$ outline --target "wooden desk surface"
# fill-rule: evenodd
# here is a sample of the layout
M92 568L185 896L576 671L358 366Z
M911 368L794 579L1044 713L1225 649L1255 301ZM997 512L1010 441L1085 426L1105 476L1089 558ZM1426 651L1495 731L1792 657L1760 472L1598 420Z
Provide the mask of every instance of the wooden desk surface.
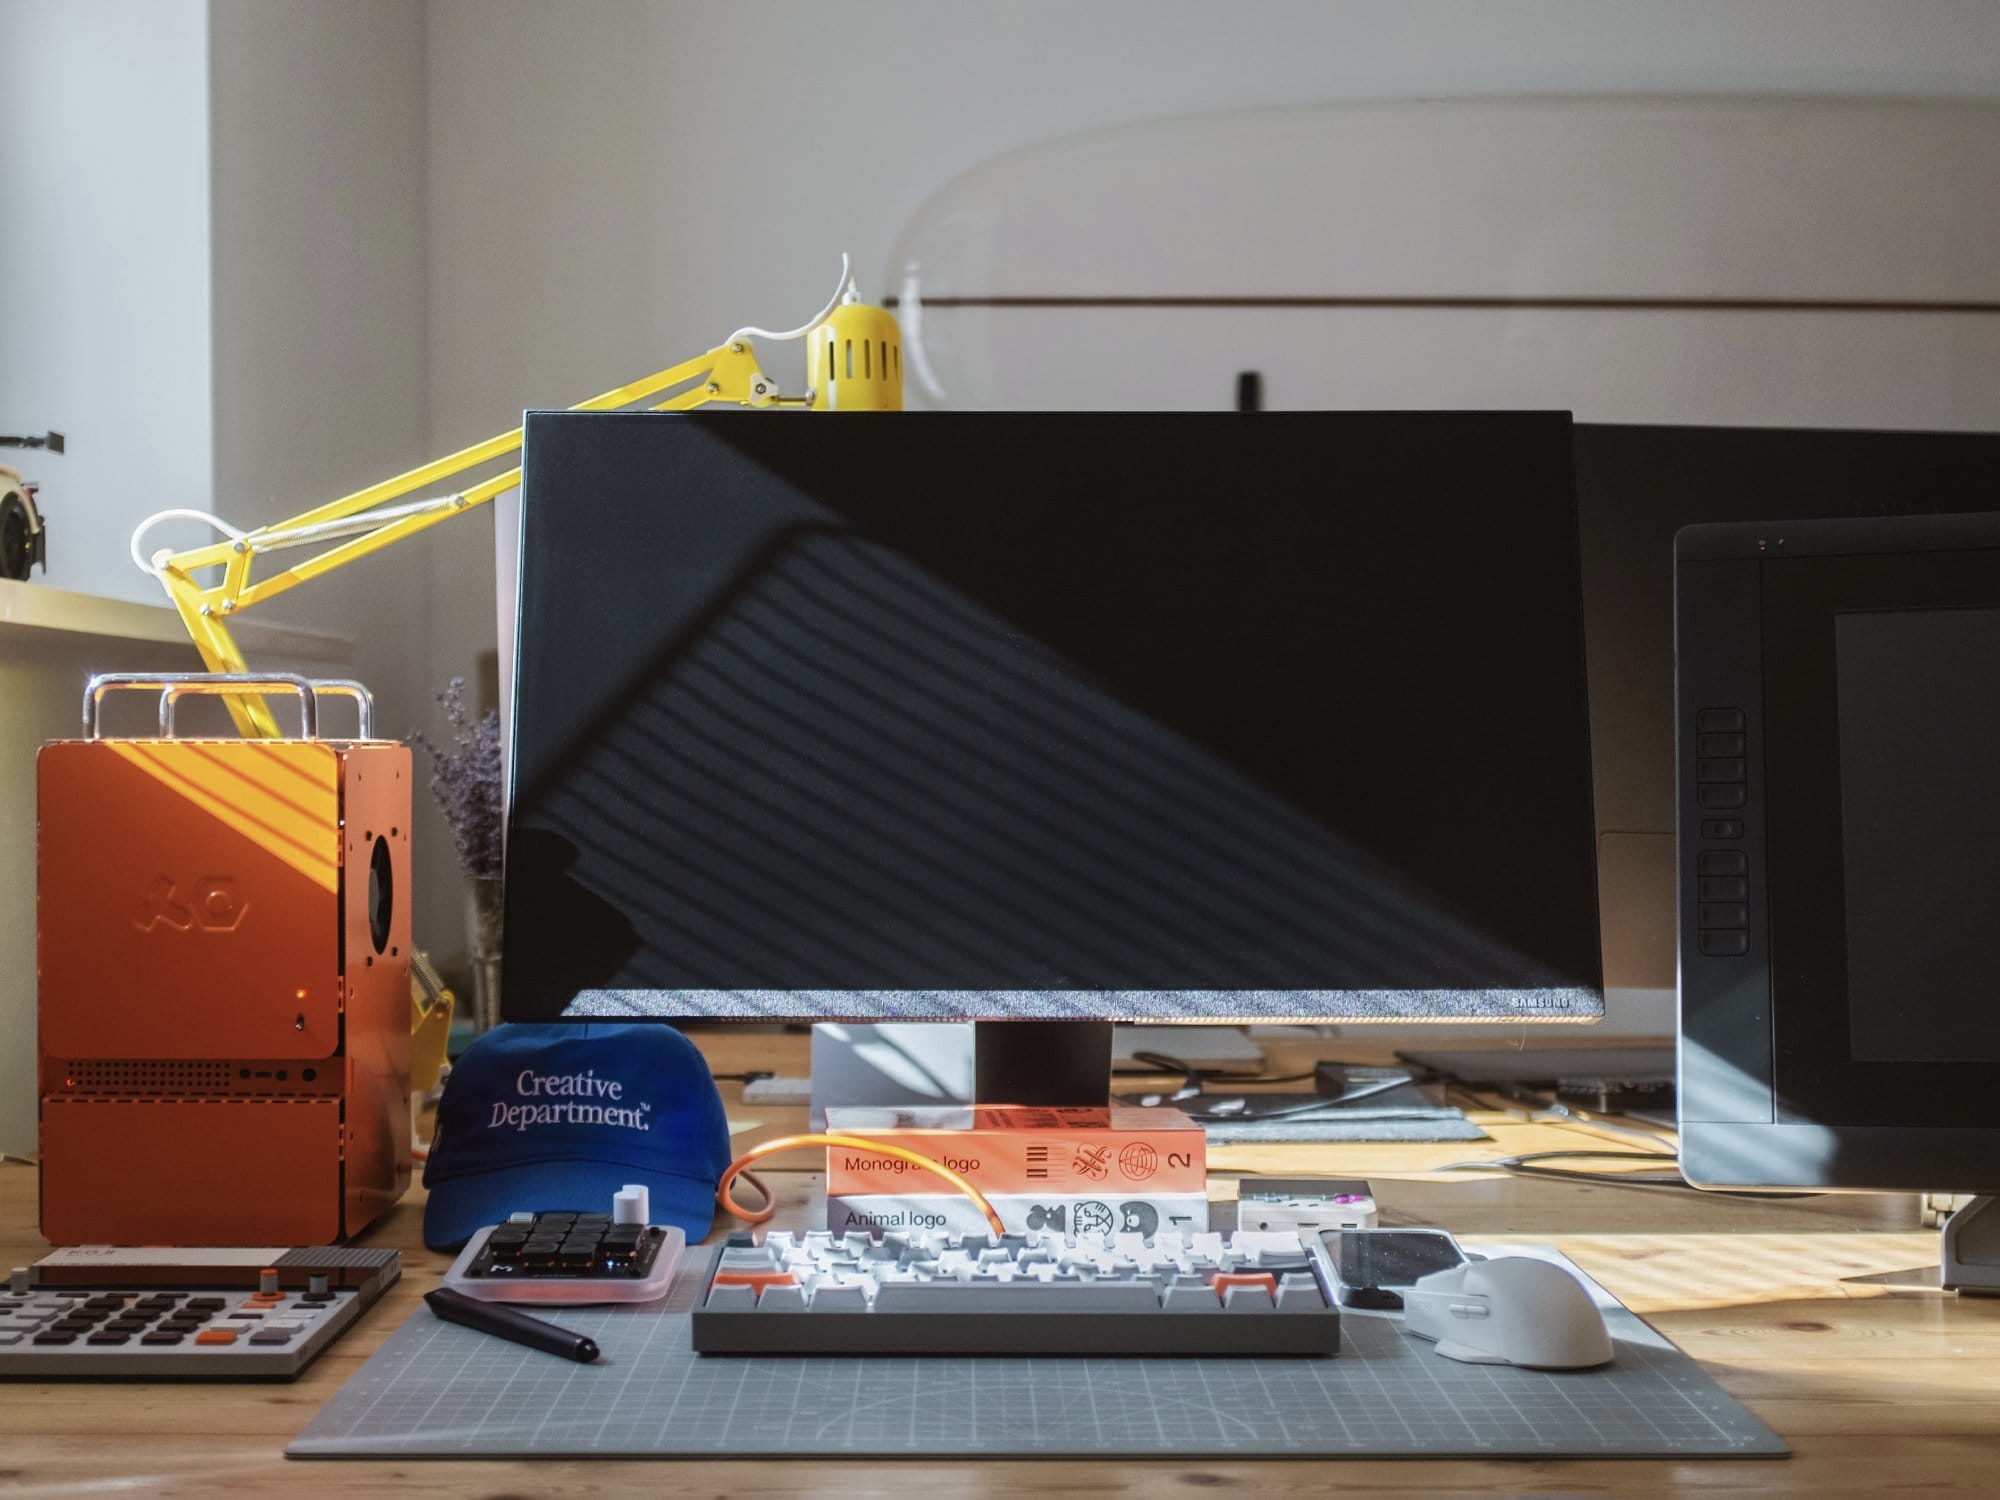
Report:
M1158 1496L1194 1492L1306 1495L1657 1495L1738 1493L1869 1497L1909 1488L1931 1496L2000 1494L2000 1304L1844 1280L1936 1264L1936 1234L1917 1230L1914 1199L1819 1197L1770 1202L1438 1172L1449 1161L1589 1143L1578 1131L1483 1116L1492 1145L1217 1148L1210 1164L1217 1172L1315 1170L1371 1177L1387 1224L1437 1224L1464 1235L1552 1242L1677 1343L1795 1447L1794 1459L1745 1461L949 1461L637 1462L285 1461L282 1448L436 1283L448 1261L421 1248L419 1188L365 1239L405 1251L402 1282L300 1380L288 1385L11 1384L0 1387L0 1491L25 1496L95 1494L260 1494L422 1497L581 1494L665 1489L684 1496L1069 1494ZM0 1268L39 1258L33 1169L0 1165ZM802 1037L721 1032L699 1038L719 1073L754 1067L804 1071ZM742 1109L735 1085L724 1085L732 1116L754 1115L768 1132L800 1128L802 1110ZM801 1209L815 1184L812 1172L784 1173L780 1197Z

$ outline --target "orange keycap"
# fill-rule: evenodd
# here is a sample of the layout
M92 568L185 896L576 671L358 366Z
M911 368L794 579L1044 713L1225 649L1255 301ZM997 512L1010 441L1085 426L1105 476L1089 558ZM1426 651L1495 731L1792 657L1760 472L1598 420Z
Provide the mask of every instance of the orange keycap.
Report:
M715 1285L748 1285L756 1288L760 1299L764 1288L776 1285L796 1285L796 1278L789 1272L765 1271L725 1270L717 1272L713 1280Z
M233 1330L209 1329L197 1334L195 1341L197 1345L228 1345L236 1342L237 1336Z
M1277 1284L1275 1275L1267 1272L1257 1273L1220 1273L1214 1277L1211 1284L1220 1299L1225 1299L1230 1286L1253 1286L1262 1287L1275 1299Z

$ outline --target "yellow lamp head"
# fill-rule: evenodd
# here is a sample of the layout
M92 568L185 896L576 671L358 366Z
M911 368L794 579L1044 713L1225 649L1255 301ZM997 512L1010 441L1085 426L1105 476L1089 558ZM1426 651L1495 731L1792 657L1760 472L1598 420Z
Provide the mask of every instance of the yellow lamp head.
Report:
M846 295L807 336L807 382L812 393L810 409L841 411L899 411L903 408L900 330L895 318L885 309L860 302L850 285Z

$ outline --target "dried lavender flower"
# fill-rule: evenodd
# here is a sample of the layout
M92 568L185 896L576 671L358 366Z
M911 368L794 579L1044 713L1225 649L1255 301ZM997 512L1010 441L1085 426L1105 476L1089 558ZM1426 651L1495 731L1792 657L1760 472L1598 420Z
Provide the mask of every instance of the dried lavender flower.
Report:
M464 704L466 678L456 677L435 696L452 731L450 743L442 748L419 732L411 738L429 754L434 769L430 786L452 829L460 864L467 874L475 879L499 878L502 873L503 806L503 770L498 712L490 710L476 725L469 719Z

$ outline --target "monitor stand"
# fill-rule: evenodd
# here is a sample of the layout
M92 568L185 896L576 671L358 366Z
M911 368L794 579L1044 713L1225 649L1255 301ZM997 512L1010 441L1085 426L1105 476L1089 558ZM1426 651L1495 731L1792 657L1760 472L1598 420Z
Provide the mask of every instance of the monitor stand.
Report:
M969 1023L822 1023L814 1026L811 1078L811 1123L822 1129L828 1106L915 1108L968 1103L1102 1106L1109 1101L1113 1028L1109 1021L1000 1021Z
M1954 1212L1941 1231L1941 1286L1968 1295L2000 1296L2000 1198L1979 1195Z

